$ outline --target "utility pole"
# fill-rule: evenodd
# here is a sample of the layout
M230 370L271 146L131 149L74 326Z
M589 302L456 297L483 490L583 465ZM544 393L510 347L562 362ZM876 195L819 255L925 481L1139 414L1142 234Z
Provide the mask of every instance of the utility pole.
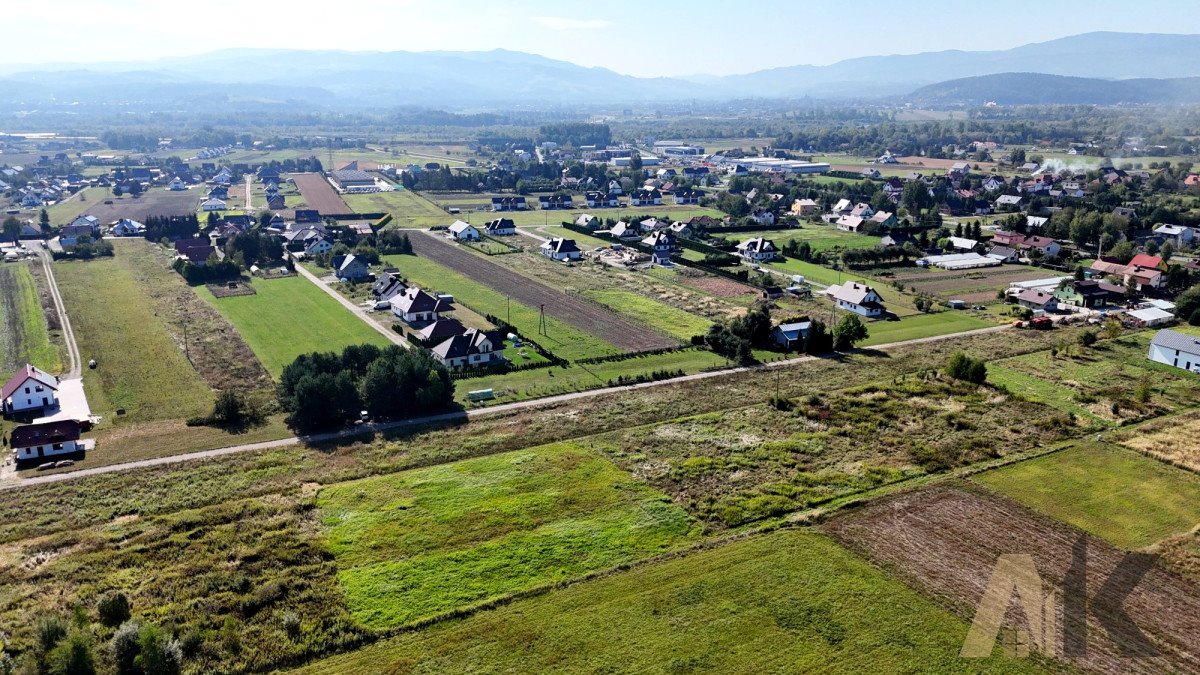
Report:
M544 336L548 336L546 325L544 309L545 305L542 304L538 306L540 310L539 319L539 334Z

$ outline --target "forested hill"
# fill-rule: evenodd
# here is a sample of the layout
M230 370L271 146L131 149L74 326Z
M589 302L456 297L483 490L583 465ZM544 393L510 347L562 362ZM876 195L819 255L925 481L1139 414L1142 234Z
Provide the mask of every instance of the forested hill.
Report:
M982 105L988 102L994 102L1000 105L1062 105L1081 104L1104 105L1135 104L1176 104L1200 102L1200 77L1161 79L1146 78L1122 80L1112 80L1031 73L1003 73L955 79L923 87L906 96L907 100L915 105L944 107Z

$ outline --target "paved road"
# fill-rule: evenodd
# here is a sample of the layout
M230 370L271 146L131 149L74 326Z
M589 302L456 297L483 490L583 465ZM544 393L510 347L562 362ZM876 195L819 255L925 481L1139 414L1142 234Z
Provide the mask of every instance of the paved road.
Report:
M51 266L51 256L44 248L39 252L47 280L47 283L61 323L70 362L70 368L64 376L65 379L72 379L81 377L81 360L72 327L59 291Z
M294 446L305 443L319 443L411 426L475 418L616 393L708 379L754 370L769 370L817 360L815 356L800 356L793 358L759 365L704 372L659 381L596 389L451 413L442 414L402 421L364 425L342 431L281 439L98 467L0 482L0 491L71 480L84 477L214 458L246 452ZM886 350L898 347L997 332L1010 329L1009 325L1004 325L951 334L872 346L871 350Z
M332 288L297 262L295 268L299 274L306 278L335 299L359 318L385 337L394 344L407 348L411 347L407 340L402 336L373 318L365 309L355 304Z

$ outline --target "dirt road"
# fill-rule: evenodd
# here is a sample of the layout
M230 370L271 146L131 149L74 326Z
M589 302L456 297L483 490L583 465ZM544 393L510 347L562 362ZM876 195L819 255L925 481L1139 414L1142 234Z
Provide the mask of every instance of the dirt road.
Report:
M401 421L358 426L347 430L309 436L293 437L131 462L21 479L0 480L0 491L57 482L98 475L213 458L232 454L335 440L411 426L478 418L484 416L543 406L552 406L560 403L616 393L722 377L752 370L769 370L817 360L821 357L801 356L794 358L758 365L703 372L665 380L591 390L498 405ZM1005 325L945 335L874 346L871 350L884 351L893 348L1008 330L1010 326Z
M416 253L456 271L471 279L484 284L529 307L535 308L544 305L546 314L606 341L626 351L635 352L676 346L678 341L647 328L607 308L567 294L475 255L430 233L410 237Z

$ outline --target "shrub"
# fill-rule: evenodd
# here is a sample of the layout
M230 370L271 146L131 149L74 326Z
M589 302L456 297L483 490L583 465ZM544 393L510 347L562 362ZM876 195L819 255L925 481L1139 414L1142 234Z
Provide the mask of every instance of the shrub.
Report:
M130 604L128 599L123 593L113 592L103 595L98 603L98 611L100 622L104 625L110 627L119 626L130 618Z
M91 641L87 635L81 632L72 632L48 653L47 659L48 671L51 675L90 675L96 671Z
M179 644L167 631L153 624L147 624L141 628L138 641L139 653L134 662L145 675L178 675L182 665L182 654Z
M946 375L953 379L981 384L986 380L986 366L983 361L974 359L961 352L957 352L949 358L946 369Z
M136 620L128 620L121 624L114 634L109 643L109 650L115 664L117 673L121 675L131 675L138 672L135 662L139 652L139 635L142 627L140 622Z
M44 616L39 620L35 629L37 644L43 654L47 653L57 645L67 634L67 624L60 616Z

